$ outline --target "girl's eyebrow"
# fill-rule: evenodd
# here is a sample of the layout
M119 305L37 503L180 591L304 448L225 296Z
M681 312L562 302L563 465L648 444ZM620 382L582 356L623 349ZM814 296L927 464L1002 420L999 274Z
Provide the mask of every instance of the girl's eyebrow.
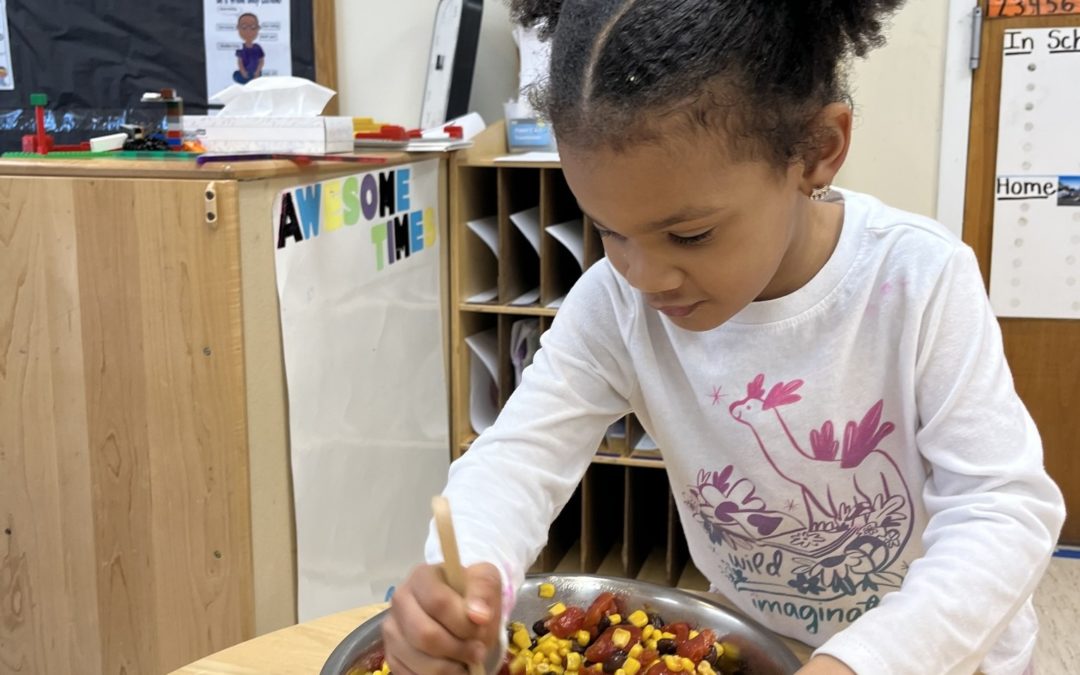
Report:
M701 207L687 207L668 216L644 225L642 229L665 229L677 224L705 218L716 214L724 210L720 208L699 206ZM585 215L595 224L605 227L601 222L590 214L585 211Z

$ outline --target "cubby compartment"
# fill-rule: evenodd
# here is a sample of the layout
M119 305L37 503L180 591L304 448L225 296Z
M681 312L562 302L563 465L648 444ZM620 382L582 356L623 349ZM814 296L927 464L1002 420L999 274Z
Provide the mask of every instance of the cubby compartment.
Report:
M454 200L458 218L465 226L461 232L461 254L457 270L460 297L466 302L480 304L498 302L499 242L499 216L496 169L487 168L460 169L456 182L458 199Z
M499 304L520 307L538 306L540 299L540 260L541 238L540 211L540 170L500 168L498 172L499 230L500 243L499 264Z

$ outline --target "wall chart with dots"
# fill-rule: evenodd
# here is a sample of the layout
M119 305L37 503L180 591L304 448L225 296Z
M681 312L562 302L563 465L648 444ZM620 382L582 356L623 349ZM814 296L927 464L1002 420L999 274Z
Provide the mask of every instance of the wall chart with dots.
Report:
M1080 319L1080 85L1080 28L1012 29L1005 32L1002 80L990 292L992 304L999 317Z

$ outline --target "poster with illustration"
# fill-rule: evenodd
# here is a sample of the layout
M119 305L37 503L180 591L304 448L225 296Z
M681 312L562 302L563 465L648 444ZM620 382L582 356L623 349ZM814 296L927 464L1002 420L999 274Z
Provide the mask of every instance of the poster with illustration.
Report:
M205 42L208 98L234 84L244 84L262 76L292 76L290 0L204 0Z
M0 0L0 90L14 90L14 78L12 68L10 41L7 18L6 0Z

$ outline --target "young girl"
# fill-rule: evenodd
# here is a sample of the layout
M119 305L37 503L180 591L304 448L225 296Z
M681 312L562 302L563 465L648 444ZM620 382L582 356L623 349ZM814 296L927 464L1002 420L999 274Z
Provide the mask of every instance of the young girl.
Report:
M694 563L720 592L770 629L818 647L802 674L960 673L1020 674L1030 667L1037 628L1031 601L1064 519L1062 495L1044 471L1038 433L1015 390L973 252L934 221L889 207L868 195L829 189L849 149L853 119L845 88L845 61L882 43L882 24L903 0L515 0L516 19L543 25L552 42L551 77L542 103L557 132L566 180L604 238L606 259L591 267L569 295L526 376L496 423L451 470L448 486L464 561L470 565L467 598L456 598L433 567L420 567L396 593L384 634L394 675L459 673L499 640L502 588L516 588L545 542L549 525L581 479L608 424L632 410L661 448ZM431 539L427 560L439 561L438 543Z

